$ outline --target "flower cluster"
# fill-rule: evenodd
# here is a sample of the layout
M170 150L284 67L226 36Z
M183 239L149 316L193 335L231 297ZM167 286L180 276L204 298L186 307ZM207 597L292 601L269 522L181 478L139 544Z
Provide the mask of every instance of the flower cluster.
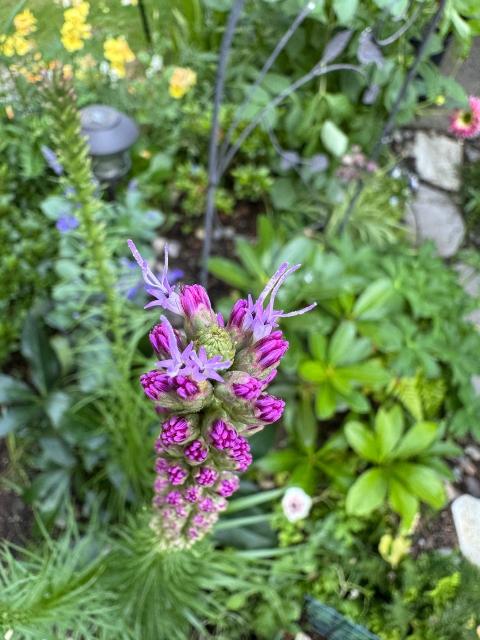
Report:
M127 40L122 36L115 38L108 38L104 43L104 56L109 62L111 68L119 78L124 78L126 74L126 64L135 61L135 56L128 44Z
M449 131L459 138L467 139L475 138L480 135L480 97L470 96L469 99L469 108L467 109L456 110L450 117L450 124Z
M0 35L0 52L7 57L20 56L24 56L33 49L34 44L29 38L36 30L37 21L31 10L27 9L15 15L13 22L15 29L14 33L10 35Z
M83 49L85 40L91 38L92 32L91 25L87 23L87 19L90 7L88 2L83 1L64 11L64 22L61 29L61 40L65 49L70 52L74 52Z
M140 381L146 395L154 404L157 412L162 418L161 429L155 444L157 455L154 505L157 510L152 524L165 548L186 548L205 535L211 528L227 505L227 498L235 492L239 485L237 474L247 470L252 461L248 438L267 425L275 422L283 415L284 401L266 392L274 377L281 359L289 346L278 326L279 319L308 312L315 304L289 314L274 308L275 297L284 280L299 267L283 263L256 300L249 296L236 302L227 322L213 310L207 291L198 284L173 287L168 279L168 254L166 249L164 269L158 278L130 240L129 247L142 271L146 291L153 299L145 308L159 307L179 318L182 329L175 329L164 314L150 332L150 341L157 358L155 368L141 376Z
M169 91L170 96L175 99L180 99L196 84L197 78L197 74L191 69L189 68L175 67L170 78Z

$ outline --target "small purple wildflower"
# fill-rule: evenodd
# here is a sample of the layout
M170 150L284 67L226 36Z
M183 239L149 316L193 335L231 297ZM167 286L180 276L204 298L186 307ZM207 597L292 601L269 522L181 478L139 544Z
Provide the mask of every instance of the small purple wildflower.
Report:
M45 145L41 145L40 149L43 156L46 162L49 167L57 176L61 176L64 170L60 162L56 153L49 147Z
M71 215L62 215L56 222L56 227L60 233L66 233L77 228L79 225L79 221L75 216Z

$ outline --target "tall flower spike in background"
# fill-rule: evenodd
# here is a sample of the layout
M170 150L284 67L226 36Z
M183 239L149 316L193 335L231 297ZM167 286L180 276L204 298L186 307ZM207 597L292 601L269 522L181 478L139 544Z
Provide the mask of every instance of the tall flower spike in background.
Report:
M153 506L156 512L152 524L164 549L187 549L207 533L218 519L219 513L227 508L227 499L239 488L238 474L247 470L252 461L248 437L281 418L285 401L265 393L289 345L278 328L280 318L302 314L313 308L315 304L289 314L274 308L275 297L284 280L301 266L282 264L256 301L251 297L236 302L226 325L221 315L214 312L207 291L199 284L172 288L168 281L168 253L166 249L164 270L160 278L156 277L130 239L128 244L142 272L147 293L155 299L145 307L159 306L181 318L184 327L177 331L164 315L150 333L150 340L158 359L155 369L142 375L140 381L146 395L162 418L162 424L155 444L156 458Z

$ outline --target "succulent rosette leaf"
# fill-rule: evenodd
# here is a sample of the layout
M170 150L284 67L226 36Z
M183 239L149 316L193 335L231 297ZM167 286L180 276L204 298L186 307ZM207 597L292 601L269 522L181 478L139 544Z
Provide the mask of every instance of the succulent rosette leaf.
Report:
M160 544L166 549L187 549L211 530L221 512L227 508L227 500L239 487L238 473L245 472L253 461L248 436L281 419L285 402L266 392L289 345L278 326L280 319L306 313L316 304L288 313L274 308L276 293L286 278L301 266L282 264L256 300L250 297L236 301L226 325L221 314L215 313L206 289L198 284L173 287L168 281L168 251L166 247L164 268L160 277L155 276L130 239L128 244L142 272L146 291L153 299L145 308L160 307L170 313L175 326L164 314L148 335L157 360L154 367L139 378L147 398L153 402L162 421L155 445L156 457L153 505L156 511L151 525L159 536Z

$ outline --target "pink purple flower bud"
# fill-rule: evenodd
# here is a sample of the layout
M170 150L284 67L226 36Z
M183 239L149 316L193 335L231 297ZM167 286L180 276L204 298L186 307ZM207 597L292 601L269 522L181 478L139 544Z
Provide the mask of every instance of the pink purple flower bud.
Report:
M212 423L209 434L210 439L214 447L218 450L223 450L232 448L236 442L238 434L234 427L228 424L224 420L218 419Z
M238 490L239 486L239 481L237 477L232 474L229 478L222 479L216 489L216 491L221 497L227 498L231 496L234 492Z
M264 393L256 402L255 408L256 412L256 417L268 424L275 422L281 418L285 407L285 402L281 399Z
M168 375L158 370L153 370L140 376L140 382L147 397L153 400L157 400L161 394L170 391L172 387L172 382Z
M172 485L179 485L183 484L188 476L188 471L179 465L174 465L167 468L168 479Z
M227 327L232 327L241 328L244 319L247 311L248 305L247 300L239 299L235 303L232 309L228 323Z
M171 491L165 496L166 503L174 506L181 505L183 500L182 495L179 490L173 490L175 491Z
M262 390L263 386L262 382L253 377L246 374L241 382L233 383L232 387L234 392L235 396L249 400L256 399L260 394Z
M201 496L201 489L195 486L190 486L185 490L184 495L185 499L189 502L192 503L198 502Z
M166 489L168 488L169 484L169 480L167 476L157 476L154 483L154 489L156 493L161 493Z
M200 510L207 513L211 513L215 511L215 504L211 497L204 497L198 504L198 506Z
M213 486L217 480L218 476L218 472L214 469L210 467L201 467L195 475L195 479L198 484L206 487Z
M171 355L171 351L169 343L170 337L168 329L164 322L155 325L149 334L150 343L157 354L163 357L169 356ZM182 348L182 343L180 335L177 330L173 329L174 335L176 339L178 348Z
M155 470L158 474L167 470L169 466L169 464L165 458L161 457L160 457L156 459L155 464Z
M206 311L210 314L213 313L210 300L207 291L201 285L195 284L197 285L187 285L183 287L180 293L180 302L183 310L188 318L189 318L202 311Z
M186 418L177 416L173 416L163 423L161 433L159 439L162 446L165 447L182 444L186 442L192 433L192 426Z
M176 394L180 397L184 399L190 398L199 392L199 387L197 383L187 376L180 375L175 377L173 381Z
M252 461L252 457L250 451L250 446L247 440L242 436L238 436L236 441L233 447L228 451L228 455L231 460L235 461L235 468L239 471L245 471L250 465Z
M205 461L208 455L208 448L202 440L196 439L187 445L184 449L184 454L187 460L192 464L197 464L201 463Z
M288 349L289 343L284 339L281 331L277 330L256 342L253 347L256 353L258 365L264 369L267 369L273 366L277 366L281 359Z

